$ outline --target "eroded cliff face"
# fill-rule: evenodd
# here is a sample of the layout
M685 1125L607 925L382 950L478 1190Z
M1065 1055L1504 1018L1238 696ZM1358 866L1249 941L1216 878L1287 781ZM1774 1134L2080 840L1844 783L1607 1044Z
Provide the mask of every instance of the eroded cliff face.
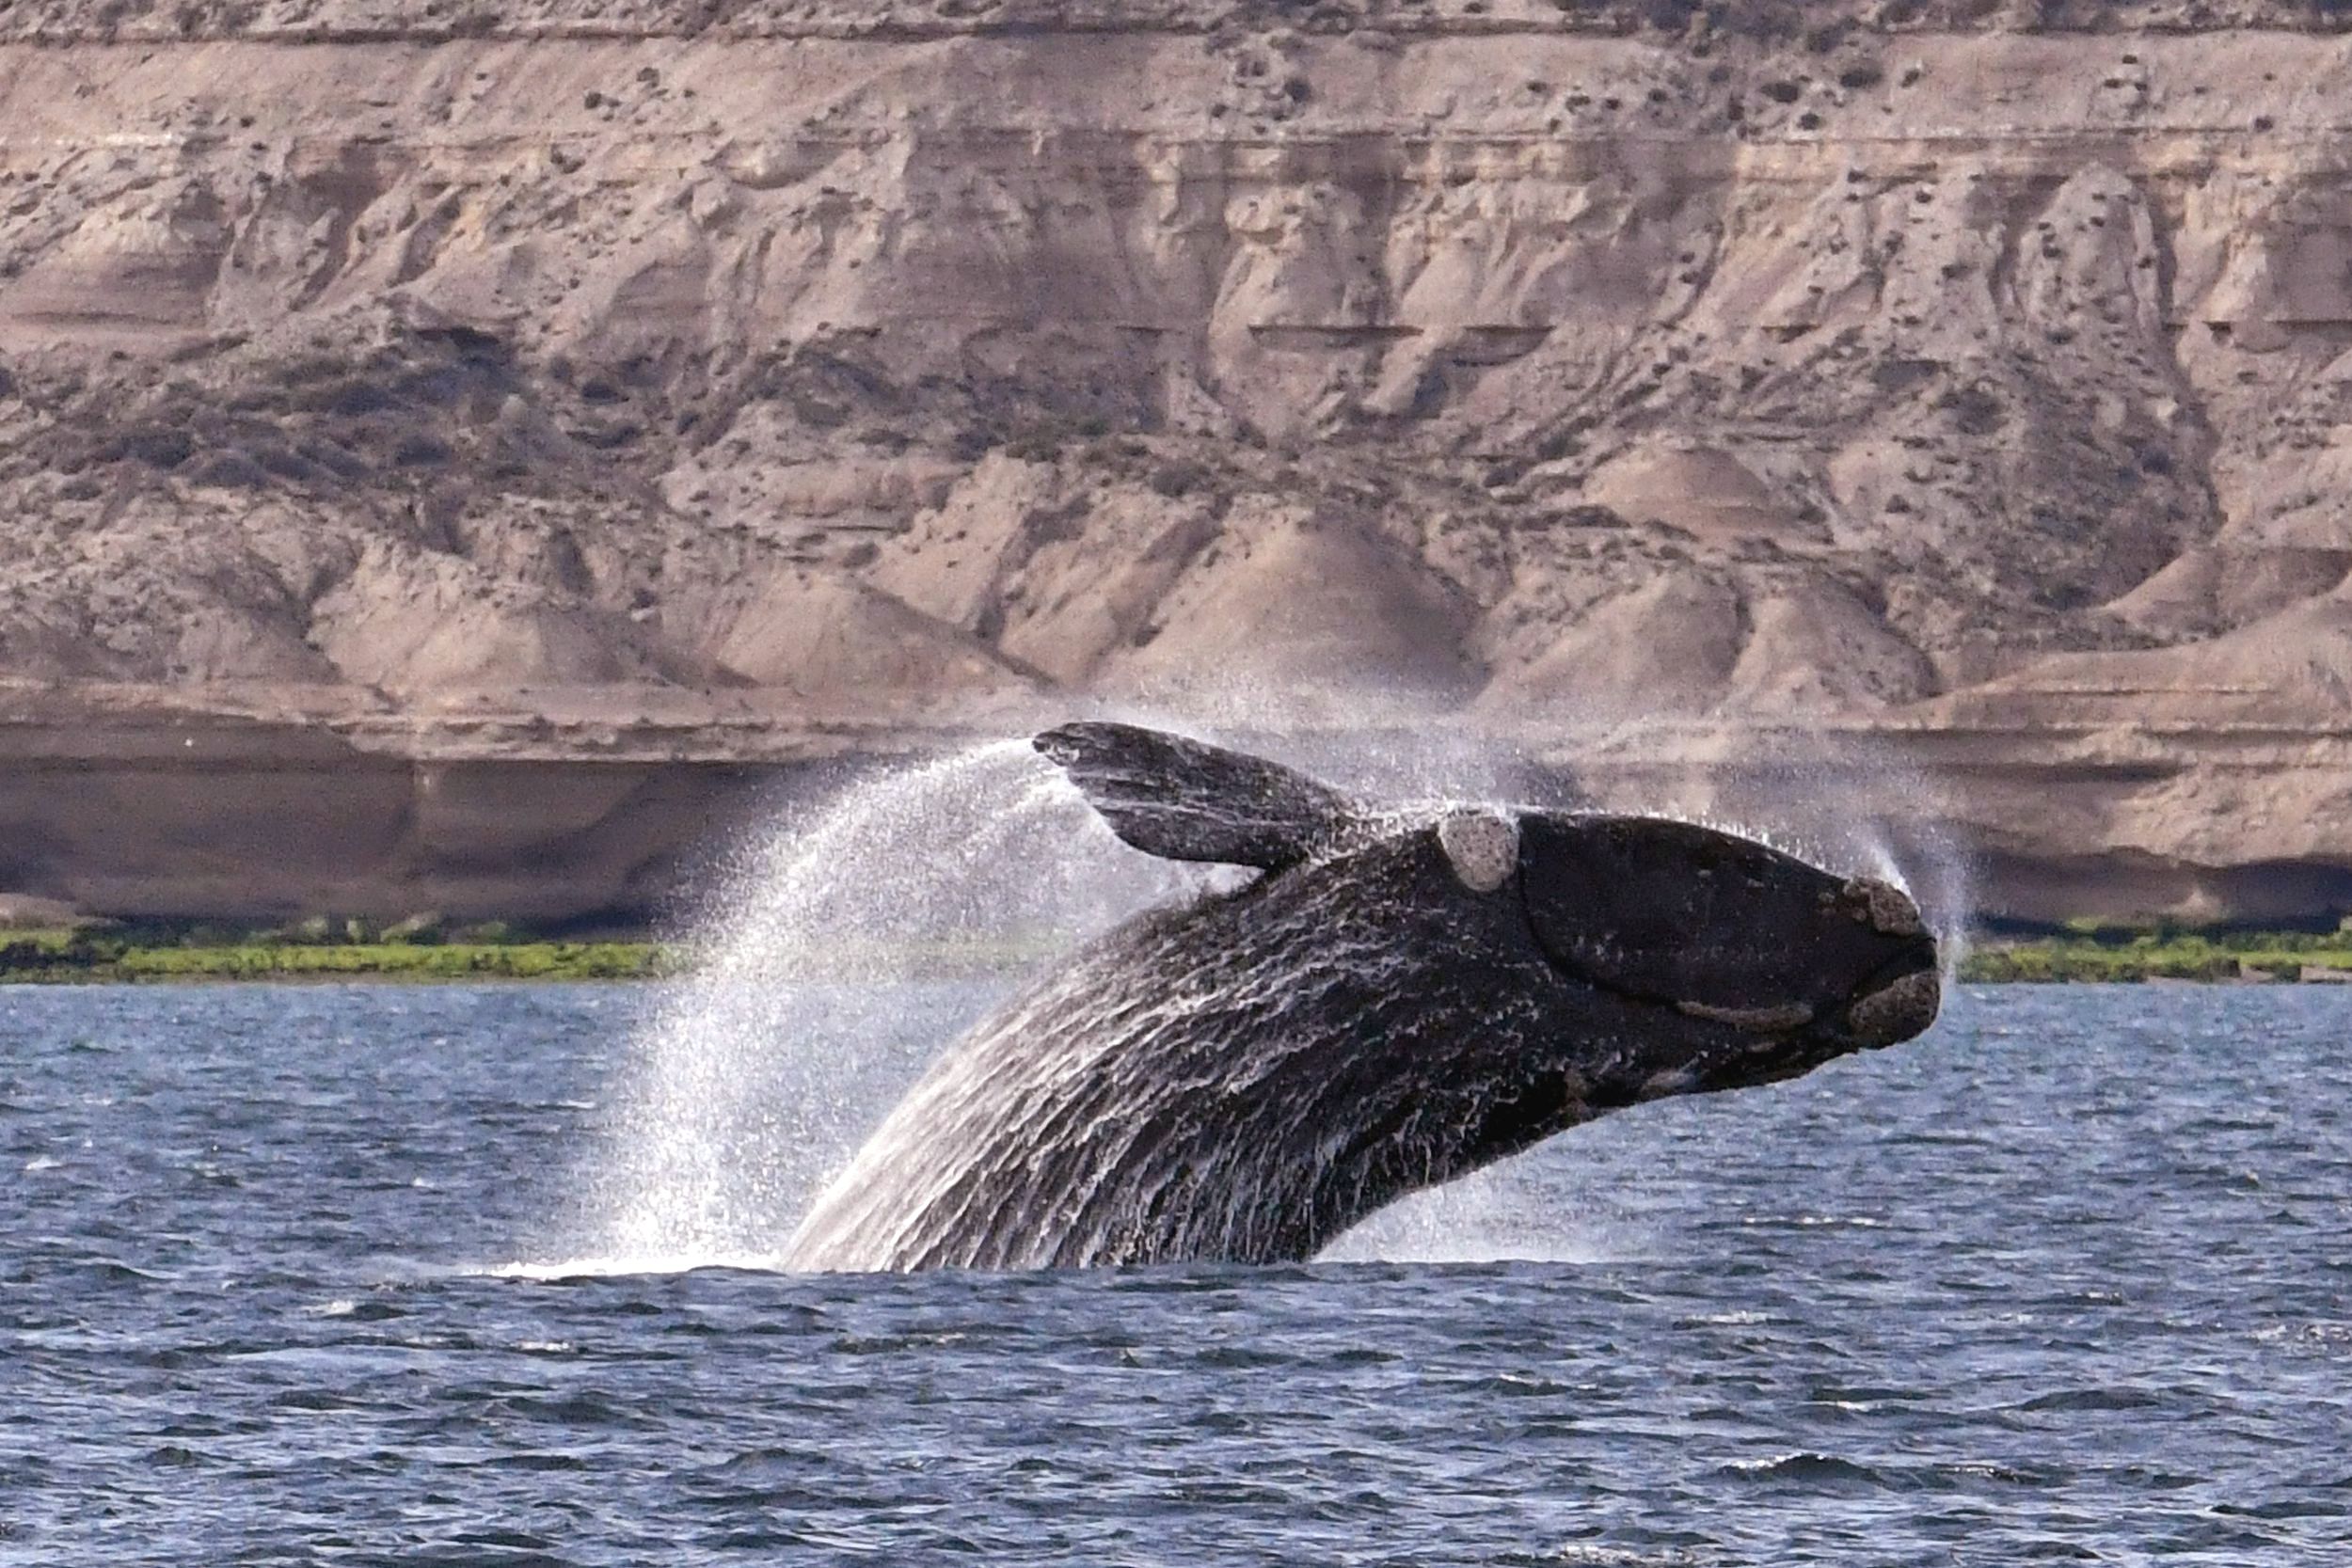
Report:
M22 767L51 766L74 725L58 715L233 715L324 734L410 772L438 758L536 765L800 760L1005 725L1088 700L1287 725L1447 721L1575 768L1589 789L1706 802L1743 760L1874 756L1979 849L1993 907L2031 914L2168 910L2187 914L2352 909L2352 40L2333 7L1279 4L18 7L0 19L0 688ZM13 888L108 906L73 855L18 853ZM629 830L668 846L572 901L641 899L692 835ZM414 837L344 884L274 886L259 904L350 907Z

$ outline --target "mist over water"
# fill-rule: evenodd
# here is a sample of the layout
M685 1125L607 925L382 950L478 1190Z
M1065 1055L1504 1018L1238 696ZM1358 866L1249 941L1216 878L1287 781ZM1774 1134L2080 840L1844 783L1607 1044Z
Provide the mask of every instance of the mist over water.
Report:
M787 822L738 859L698 938L691 978L674 988L637 1039L615 1091L612 1122L584 1175L586 1254L574 1264L602 1272L660 1272L715 1262L771 1263L809 1200L946 1041L971 1022L1001 983L927 988L894 983L927 973L1009 976L1087 931L1208 883L1212 868L1178 866L1127 850L1022 738L982 745L924 764L882 771L851 785L810 816Z
M1248 872L1162 861L1124 847L1025 736L872 773L743 847L706 905L690 977L671 987L632 1043L610 1094L605 1127L579 1171L577 1204L518 1271L536 1274L664 1273L710 1264L775 1268L802 1213L933 1058L1027 974L1139 911L1237 884ZM1840 869L1870 872L1912 889L1938 929L1956 935L1965 898L1964 864L1926 823L1888 824L1884 801L1917 809L1932 798L1924 782L1880 761L1842 758L1817 768L1755 771L1707 811L1661 810L1759 837ZM1200 735L1291 764L1384 808L1485 800L1564 810L1590 804L1573 773L1538 765L1513 744L1436 721L1286 736L1237 721L1216 731L1139 711L1116 717ZM1396 1203L1339 1241L1332 1258L1385 1260L1584 1259L1621 1243L1529 1187L1523 1158ZM1873 809L1854 809L1854 778L1872 780ZM955 984L907 984L929 974Z

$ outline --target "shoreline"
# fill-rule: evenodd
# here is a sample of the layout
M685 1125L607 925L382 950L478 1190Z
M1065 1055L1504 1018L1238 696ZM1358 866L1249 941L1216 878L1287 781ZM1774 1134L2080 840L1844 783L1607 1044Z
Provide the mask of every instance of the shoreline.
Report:
M113 936L85 929L0 932L0 985L300 982L462 983L486 981L547 983L675 979L694 974L698 967L692 943L649 938L573 941L521 938L439 942L302 940L273 933L225 938ZM1962 984L2352 984L2352 933L2235 932L2214 936L2106 933L1979 941L1966 949L1953 977ZM916 942L882 949L863 946L777 957L774 977L826 982L946 978L1005 970L1047 951L1048 942L1033 938L981 944Z
M274 933L172 936L150 932L125 936L85 927L77 930L0 931L0 985L348 982L434 984L493 981L552 983L670 980L694 974L704 968L699 943L644 936L569 940L517 935L461 936L456 940L326 940ZM987 942L845 942L820 949L775 952L770 962L737 976L831 984L951 978L1007 971L1055 949L1054 940L1032 934Z
M202 944L62 939L45 934L0 941L0 984L139 984L201 982L367 981L420 983L497 980L526 982L645 980L674 977L688 971L685 953L675 944L647 942L547 942L412 944L391 942L307 943L257 941Z

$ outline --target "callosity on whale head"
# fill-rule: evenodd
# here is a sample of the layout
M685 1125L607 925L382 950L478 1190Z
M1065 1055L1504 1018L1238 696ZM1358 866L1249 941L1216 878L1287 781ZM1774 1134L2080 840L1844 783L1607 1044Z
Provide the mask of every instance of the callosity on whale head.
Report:
M1306 1258L1387 1201L1488 1164L1597 1115L1645 1100L1772 1082L1924 1031L1939 1005L1934 944L1910 898L1884 880L1841 876L1747 839L1672 820L1476 806L1437 812L1382 811L1264 759L1134 726L1079 722L1035 740L1123 841L1161 858L1253 866L1263 874L1238 888L1134 919L1038 978L940 1058L811 1209L789 1250L797 1266L826 1269L1002 1268L1219 1259L1256 1261Z

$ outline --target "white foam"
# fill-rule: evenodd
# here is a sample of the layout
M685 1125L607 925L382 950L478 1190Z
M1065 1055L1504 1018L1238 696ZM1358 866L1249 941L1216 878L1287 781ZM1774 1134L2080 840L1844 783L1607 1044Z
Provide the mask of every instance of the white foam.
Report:
M1537 1177L1540 1155L1531 1154L1482 1170L1446 1185L1408 1196L1370 1216L1323 1251L1320 1260L1453 1264L1517 1261L1573 1265L1623 1261L1636 1255L1625 1227L1565 1210Z
M579 1279L672 1275L705 1270L771 1273L785 1272L783 1255L771 1251L740 1253L681 1252L595 1255L543 1261L515 1260L458 1271L479 1276L545 1282Z

